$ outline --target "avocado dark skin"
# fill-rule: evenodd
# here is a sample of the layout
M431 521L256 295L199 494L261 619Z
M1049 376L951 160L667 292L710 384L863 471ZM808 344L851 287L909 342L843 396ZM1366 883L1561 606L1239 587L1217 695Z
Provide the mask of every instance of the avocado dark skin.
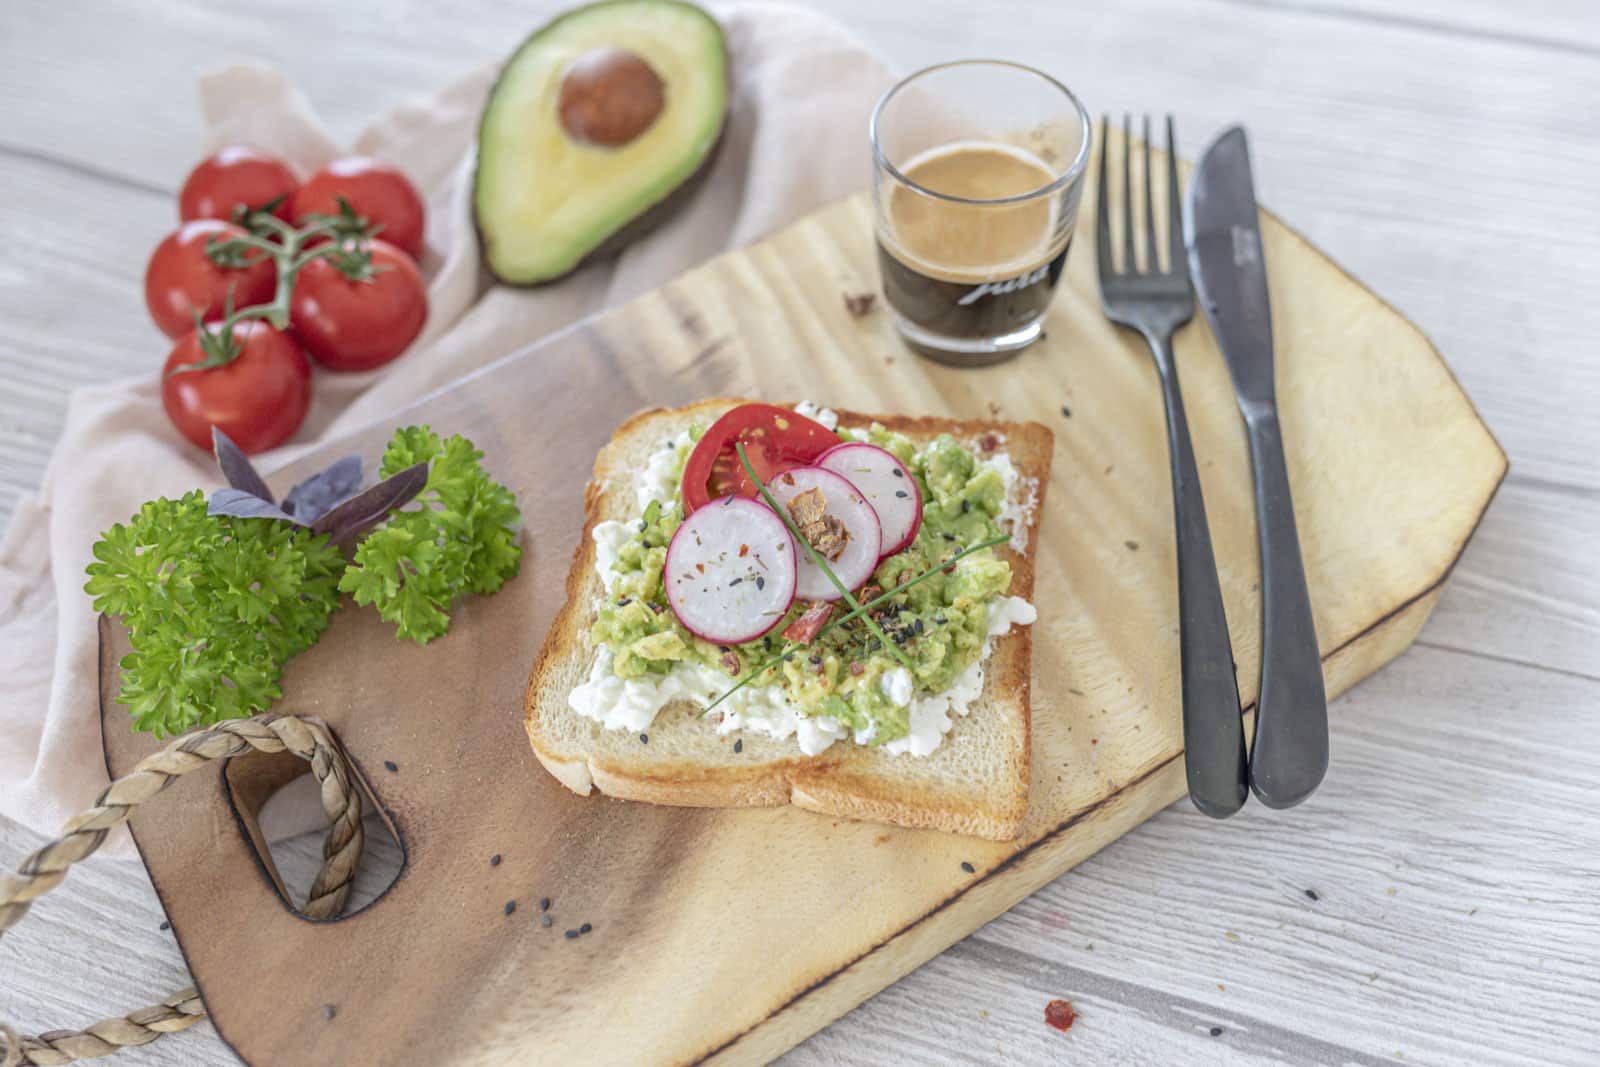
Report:
M723 106L718 117L715 138L690 175L644 210L640 211L559 274L533 280L507 278L493 268L490 258L493 236L486 228L477 201L478 184L484 164L481 147L487 120L501 84L525 50L537 46L565 20L599 10L629 7L637 0L605 0L562 14L531 34L508 59L488 97L479 126L480 149L474 176L474 203L473 220L485 269L502 284L530 288L562 280L583 266L612 257L671 217L701 186L718 157L726 130L728 93L724 74ZM655 108L631 102L622 115L595 115L591 106L586 116L570 122L564 100L557 101L563 132L575 142L596 144L606 147L625 144L646 132L658 117L650 113L670 105L670 85L665 90L666 104L658 100ZM562 87L575 71L581 75L586 62L603 66L606 60L636 87L647 82L624 61L618 69L615 57L587 53L569 67ZM650 0L654 2L690 8L709 21L711 16L679 0ZM724 73L728 62L726 43L718 34L718 53ZM596 52L615 52L632 56L618 48L601 47ZM620 129L605 130L607 123L620 124ZM649 121L639 121L641 115L649 115ZM648 63L638 60L649 71Z

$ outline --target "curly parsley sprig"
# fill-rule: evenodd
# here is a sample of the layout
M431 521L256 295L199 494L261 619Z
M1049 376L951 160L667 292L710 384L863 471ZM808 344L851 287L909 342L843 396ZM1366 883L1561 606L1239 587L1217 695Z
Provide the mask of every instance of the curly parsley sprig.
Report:
M133 651L124 658L120 702L128 706L136 727L163 736L264 710L282 696L279 683L284 663L316 642L346 591L398 625L397 636L424 643L448 630L450 607L461 594L495 592L516 572L521 551L516 542L520 514L513 493L489 478L480 465L482 454L460 435L445 440L425 426L400 429L384 454L380 483L360 493L360 459L347 457L299 484L279 504L240 451L220 435L215 449L231 488L216 492L209 503L200 491L147 503L125 524L116 524L95 544L86 587L97 611L123 618ZM364 534L349 565L342 545Z

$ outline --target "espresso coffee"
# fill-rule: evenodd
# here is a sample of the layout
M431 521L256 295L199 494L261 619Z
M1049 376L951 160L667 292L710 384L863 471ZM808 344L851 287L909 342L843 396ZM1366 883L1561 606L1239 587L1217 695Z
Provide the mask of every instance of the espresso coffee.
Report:
M1044 313L1063 268L1070 241L1071 225L1060 225L1057 196L1041 195L1007 203L993 203L1039 191L1057 177L1051 167L1021 148L996 142L957 142L920 155L900 169L917 188L898 184L889 189L878 236L879 261L886 298L896 312L915 326L949 338L997 338L1034 325ZM956 200L929 196L924 189Z

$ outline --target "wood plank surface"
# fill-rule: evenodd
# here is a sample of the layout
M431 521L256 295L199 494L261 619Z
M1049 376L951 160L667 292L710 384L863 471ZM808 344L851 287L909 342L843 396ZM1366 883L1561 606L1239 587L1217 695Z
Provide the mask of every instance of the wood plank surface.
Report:
M1336 1024L1311 1034L1300 1007L1323 997L1348 1031L1389 1033L1407 1062L1587 1062L1600 1034L1582 1011L1527 1037L1484 1022L1514 1015L1552 937L1600 953L1586 893L1596 872L1562 840L1594 843L1591 808L1536 804L1552 767L1592 792L1600 783L1580 729L1600 699L1600 593L1582 555L1600 534L1600 432L1582 398L1596 393L1590 342L1600 324L1592 294L1600 284L1593 194L1600 19L1588 0L1503 5L1489 0L1144 2L1097 6L821 3L902 66L981 51L1018 57L1060 72L1096 108L1176 108L1186 148L1226 120L1250 123L1263 198L1416 320L1440 346L1513 456L1514 471L1418 644L1423 647L1337 704L1331 777L1317 804L1285 817L1251 809L1221 829L1180 804L794 1051L794 1063L971 1062L1342 1062ZM39 476L72 382L152 368L163 347L141 312L136 285L148 250L172 222L170 196L196 151L193 73L225 56L249 53L282 62L344 136L405 93L445 85L464 67L501 55L543 12L496 4L396 4L384 20L304 0L243 7L131 2L4 5L0 18L0 171L7 242L0 250L0 516ZM81 1023L182 985L181 968L143 875L122 863L90 862L1 945L0 1017L36 1028ZM1239 889L1254 884L1335 886L1362 904L1360 945L1330 940ZM1298 931L1299 947L1275 976L1281 998L1239 985L1240 947L1215 931L1240 930L1264 913ZM1211 1007L1245 1023L1215 1039L1146 978L1167 968L1225 982ZM1435 850L1441 820L1477 864L1395 862L1392 898L1381 875L1349 872L1348 853L1405 858ZM200 1064L232 1059L201 1031L124 1054L115 1062ZM1093 1010L1064 1038L1041 1025L1042 1000L1061 994L1094 997ZM1380 728L1399 714L1414 727L1401 772ZM12 862L39 843L35 834L0 825L0 860ZM1025 968L965 949L1015 933ZM1529 901L1514 893L1528 867L1549 871L1550 890ZM1556 972L1550 987L1593 994L1593 971ZM1321 942L1353 966L1329 979L1308 947ZM300 40L351 41L336 65ZM1310 816L1326 813L1342 847L1329 851ZM1456 989L1458 999L1421 1008L1418 990ZM1480 1037L1469 1056L1442 1042L1460 1032ZM1459 957L1484 962L1468 984L1457 978ZM1465 733L1475 744L1472 762L1451 757ZM1509 716L1524 729L1510 736L1488 725ZM1452 824L1464 796L1479 814ZM52 265L39 252L76 249Z

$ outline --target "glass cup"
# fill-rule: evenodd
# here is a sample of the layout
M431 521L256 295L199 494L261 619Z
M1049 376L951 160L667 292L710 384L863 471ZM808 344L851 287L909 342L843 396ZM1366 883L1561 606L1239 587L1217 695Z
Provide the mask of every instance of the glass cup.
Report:
M993 363L1010 357L1042 335L1043 320L1066 260L1091 144L1091 119L1066 86L1038 70L1006 61L968 60L936 65L909 76L890 89L877 104L870 121L875 231L884 294L901 337L916 351L942 362L969 366Z

